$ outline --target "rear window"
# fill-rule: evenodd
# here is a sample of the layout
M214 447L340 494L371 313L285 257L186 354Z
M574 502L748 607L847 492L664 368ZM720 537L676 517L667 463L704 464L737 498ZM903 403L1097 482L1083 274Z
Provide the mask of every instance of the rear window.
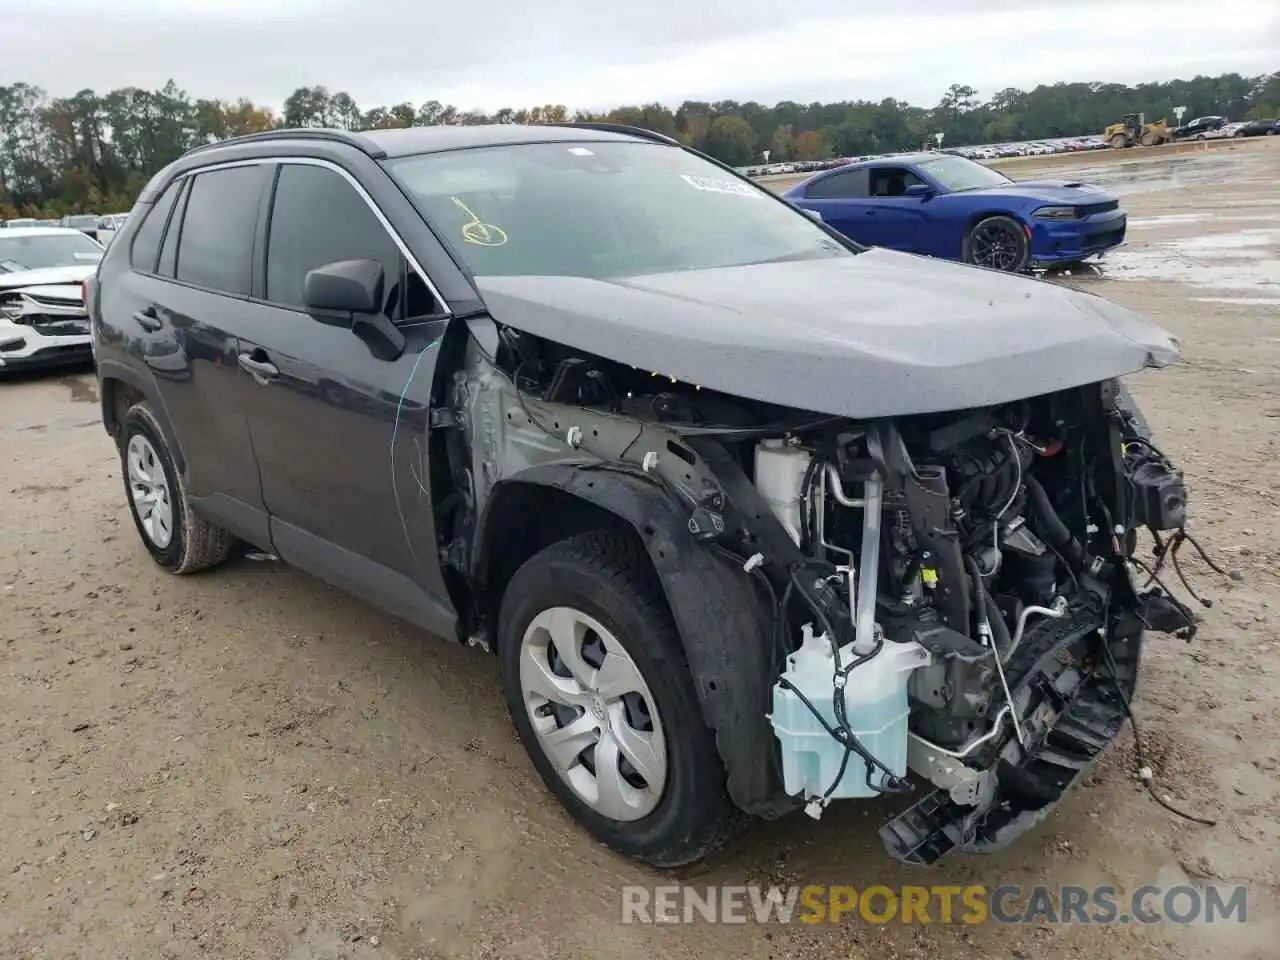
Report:
M201 287L238 296L246 296L250 293L251 253L265 169L261 164L213 170L196 175L188 194L177 253L176 279Z
M148 211L135 235L131 250L131 265L136 270L147 273L155 272L161 239L171 210L183 180L177 180L170 184Z
M560 275L600 279L788 260L851 256L852 252L806 216L753 184L687 151L665 145L618 141L545 143L481 148L402 158L387 162L389 170L475 275Z

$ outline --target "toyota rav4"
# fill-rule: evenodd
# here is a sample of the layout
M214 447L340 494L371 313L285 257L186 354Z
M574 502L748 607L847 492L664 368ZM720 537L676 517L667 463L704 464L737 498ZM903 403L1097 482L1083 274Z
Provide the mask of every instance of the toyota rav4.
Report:
M919 800L881 829L888 851L924 864L954 849L993 850L1035 825L1118 734L1133 696L1145 631L1193 630L1187 607L1138 583L1138 533L1182 530L1186 503L1181 475L1156 446L1119 377L1177 359L1175 341L1148 321L1103 299L1045 282L855 244L715 161L649 131L594 124L436 127L366 132L284 130L198 147L153 177L87 291L106 429L119 446L126 498L147 552L175 575L209 568L250 544L436 633L496 654L512 722L546 785L590 832L619 851L657 865L691 862L723 843L743 821L915 790Z

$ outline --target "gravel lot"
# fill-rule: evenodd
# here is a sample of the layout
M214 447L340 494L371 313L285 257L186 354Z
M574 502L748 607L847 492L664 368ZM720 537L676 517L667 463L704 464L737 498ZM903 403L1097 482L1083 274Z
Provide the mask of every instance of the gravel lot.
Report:
M875 832L889 805L835 807L818 825L803 816L754 829L733 851L695 869L664 877L608 854L583 836L542 788L507 722L491 658L432 639L283 565L242 560L205 575L174 579L156 570L139 544L125 505L116 453L101 428L92 373L0 383L0 531L0 958L474 958L831 957L868 958L1275 958L1280 866L1280 384L1280 143L1260 141L1233 149L1134 160L1137 151L1070 164L1069 178L1101 179L1125 193L1131 241L1096 270L1063 279L1150 314L1181 338L1187 359L1175 369L1138 376L1133 386L1166 450L1186 467L1193 494L1193 531L1234 576L1220 579L1195 560L1185 564L1214 604L1195 643L1155 636L1137 709L1161 792L1219 824L1210 828L1178 821L1151 801L1133 777L1130 736L1040 830L998 856L949 858L929 872L910 871L884 857ZM710 883L966 883L1250 884L1250 923L1191 926L882 926L621 926L621 884Z

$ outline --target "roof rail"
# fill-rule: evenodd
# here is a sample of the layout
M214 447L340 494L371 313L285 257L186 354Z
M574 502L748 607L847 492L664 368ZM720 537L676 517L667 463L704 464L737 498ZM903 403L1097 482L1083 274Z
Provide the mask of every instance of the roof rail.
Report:
M547 125L622 134L675 146L683 146L678 140L663 134L643 128L622 124L605 122L585 121L566 121Z
M264 131L238 136L195 147L188 151L186 156L216 148L263 141L280 140L318 140L345 144L354 147L374 159L384 159L386 155L385 151L363 136L349 131L329 128L288 128Z

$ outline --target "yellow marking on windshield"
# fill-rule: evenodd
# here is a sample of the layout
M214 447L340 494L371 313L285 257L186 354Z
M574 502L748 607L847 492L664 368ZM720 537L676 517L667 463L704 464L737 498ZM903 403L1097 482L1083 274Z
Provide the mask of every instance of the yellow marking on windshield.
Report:
M462 235L465 242L483 246L495 247L505 245L509 239L505 230L495 225L485 223L458 197L454 196L449 199L472 219L462 225Z

